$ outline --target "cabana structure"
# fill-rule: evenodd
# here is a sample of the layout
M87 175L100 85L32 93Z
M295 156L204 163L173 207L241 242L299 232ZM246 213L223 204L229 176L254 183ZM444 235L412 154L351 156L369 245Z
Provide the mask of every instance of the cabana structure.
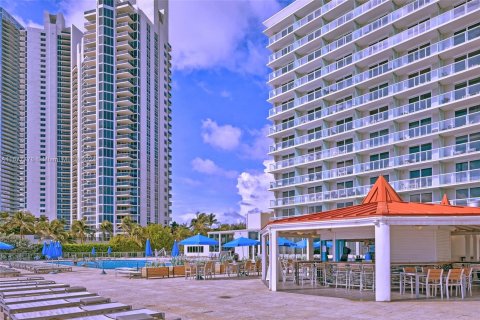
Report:
M375 244L375 301L391 301L391 263L444 263L459 259L458 251L468 259L479 261L480 208L474 207L451 206L445 195L441 204L414 203L404 202L381 175L361 204L344 208L272 221L261 232L262 247L265 248L269 240L269 250L262 250L262 279L268 281L269 289L276 292L279 288L280 271L278 237L307 238L307 259L313 260L313 239L328 240L333 242L332 252L338 252L341 241L360 239L373 239ZM334 253L334 262L338 259Z

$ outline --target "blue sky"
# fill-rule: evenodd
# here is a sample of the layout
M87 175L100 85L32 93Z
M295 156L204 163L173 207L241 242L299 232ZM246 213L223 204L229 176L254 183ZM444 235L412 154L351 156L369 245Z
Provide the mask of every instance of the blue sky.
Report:
M271 177L264 173L267 149L270 142L265 136L269 105L266 101L269 89L265 82L269 71L265 66L269 54L265 47L267 40L263 33L263 21L291 1L287 0L174 0L170 2L170 41L173 47L173 162L173 220L186 223L198 211L217 214L222 222L234 222L242 219L248 211L267 210L271 196L266 190ZM33 26L43 24L43 10L64 13L67 23L83 24L83 11L91 8L95 0L39 0L21 1L0 0L0 4L24 24ZM139 0L139 5L148 11L149 0Z

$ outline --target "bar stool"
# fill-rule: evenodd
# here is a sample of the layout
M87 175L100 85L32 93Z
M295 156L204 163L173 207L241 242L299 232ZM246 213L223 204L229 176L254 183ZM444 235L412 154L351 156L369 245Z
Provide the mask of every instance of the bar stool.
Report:
M351 264L350 267L349 273L348 288L350 289L354 287L358 287L360 291L361 290L362 290L363 281L362 276L362 265L358 264Z
M348 265L344 264L336 264L338 265L334 265L334 270L333 272L335 280L335 286L337 289L339 285L341 286L345 286L346 289L348 289L349 274L349 270Z
M374 265L368 264L362 266L362 286L359 290L370 290L375 291L375 269Z

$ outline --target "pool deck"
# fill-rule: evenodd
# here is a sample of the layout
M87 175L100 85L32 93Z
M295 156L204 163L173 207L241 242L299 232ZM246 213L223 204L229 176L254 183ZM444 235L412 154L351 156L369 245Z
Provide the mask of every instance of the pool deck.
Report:
M85 286L88 290L117 301L132 305L136 308L147 308L165 312L167 319L204 319L208 320L219 319L326 319L448 319L478 319L478 311L480 307L480 300L454 301L441 300L409 300L386 303L322 296L307 293L310 290L303 290L271 292L267 289L259 278L227 278L202 281L179 278L151 279L131 279L121 276L115 277L114 270L107 270L107 275L101 275L101 270L75 267L73 272L43 275L45 278L73 285Z

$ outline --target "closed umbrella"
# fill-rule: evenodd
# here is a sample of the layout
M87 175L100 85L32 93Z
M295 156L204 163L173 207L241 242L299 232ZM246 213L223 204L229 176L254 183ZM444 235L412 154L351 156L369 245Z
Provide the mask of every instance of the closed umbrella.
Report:
M171 256L174 257L178 256L179 254L179 247L177 242L175 239L172 249Z
M151 246L150 239L148 239L146 240L145 251L145 255L146 257L153 256L153 254Z
M11 250L15 247L11 245L3 242L0 242L0 250Z
M63 255L63 247L61 243L59 241L59 256L62 257Z
M91 254L92 256L96 256L96 252L95 247L92 247Z
M42 251L42 255L45 256L47 255L48 246L45 240L43 246Z
M48 258L53 259L55 255L55 251L53 242L50 242L48 245L47 254Z
M112 250L111 247L108 247L107 252L108 255L111 255L112 254Z

